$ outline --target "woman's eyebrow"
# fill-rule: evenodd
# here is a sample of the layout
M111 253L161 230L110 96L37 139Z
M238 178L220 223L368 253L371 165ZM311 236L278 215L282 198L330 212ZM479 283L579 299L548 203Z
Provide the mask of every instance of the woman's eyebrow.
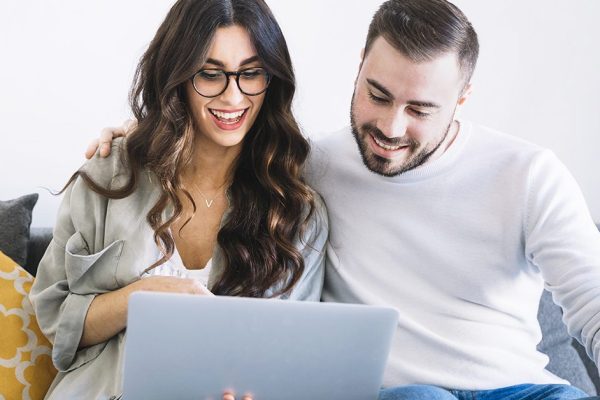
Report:
M243 66L251 63L257 61L259 61L259 59L258 55L254 55L254 56L248 58L244 60L243 59L239 66Z
M224 63L218 60L212 58L208 58L205 62L207 64L211 64L222 68L226 67ZM243 66L259 60L259 57L256 55L253 56L246 59L242 60L239 66Z

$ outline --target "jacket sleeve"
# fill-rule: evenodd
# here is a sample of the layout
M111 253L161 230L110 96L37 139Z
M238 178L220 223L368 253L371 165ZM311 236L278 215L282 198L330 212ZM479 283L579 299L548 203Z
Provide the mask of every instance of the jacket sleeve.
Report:
M290 300L300 300L319 301L320 299L323 286L325 262L326 259L325 254L328 235L328 217L326 207L320 196L314 192L315 200L315 207L314 212L306 227L302 239L298 240L297 245L304 260L304 271L299 281L297 282L289 296Z
M60 206L52 240L40 263L30 296L40 328L53 345L52 359L58 371L68 371L76 368L98 356L106 344L99 344L78 350L87 311L96 294L114 290L118 287L114 275L123 245L122 241L104 244L104 225L108 203L108 199L92 191L79 176L66 190ZM104 187L109 187L115 172L115 165L118 161L118 151L113 144L113 155L107 159L95 158L82 167L93 180Z
M530 261L540 269L547 289L552 293L553 299L563 310L563 319L567 326L569 333L583 344L589 356L599 365L600 357L600 234L593 222L580 189L575 180L561 162L550 151L545 151L536 158L530 167L528 200L526 208L525 225L526 255Z

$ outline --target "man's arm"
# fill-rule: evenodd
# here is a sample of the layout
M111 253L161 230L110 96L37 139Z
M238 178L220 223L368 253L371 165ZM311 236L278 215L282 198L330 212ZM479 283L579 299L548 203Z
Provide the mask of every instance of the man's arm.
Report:
M588 354L598 365L600 360L600 233L594 224L579 186L563 164L549 150L537 155L530 168L525 222L526 254L529 261L540 269L547 289L552 293L553 299L563 310L564 318L569 333L583 344Z

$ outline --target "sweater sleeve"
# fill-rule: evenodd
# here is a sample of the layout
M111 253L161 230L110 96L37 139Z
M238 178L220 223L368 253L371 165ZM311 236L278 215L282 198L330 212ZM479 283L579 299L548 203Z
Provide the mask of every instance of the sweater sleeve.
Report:
M593 222L579 186L563 164L548 150L537 155L531 165L529 173L527 202L525 220L525 246L527 259L540 269L547 289L551 292L554 300L563 310L563 319L567 326L569 333L583 344L589 356L600 366L600 234Z
M108 199L92 191L79 176L69 186L63 196L53 234L53 238L39 265L38 271L30 293L30 299L33 305L40 328L53 345L52 360L59 371L69 371L97 357L104 347L105 343L78 349L88 308L97 294L115 290L118 286L114 276L122 248L123 241L104 244L104 228ZM115 172L115 166L119 157L115 154L108 159L93 159L82 167L95 182L104 187L109 187ZM119 152L113 145L113 152Z

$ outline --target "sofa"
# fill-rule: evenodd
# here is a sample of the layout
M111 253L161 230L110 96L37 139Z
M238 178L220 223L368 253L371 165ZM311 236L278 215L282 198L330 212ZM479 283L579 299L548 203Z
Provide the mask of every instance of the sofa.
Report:
M584 348L575 340L570 337L562 320L562 311L553 301L549 292L544 291L540 303L538 318L542 331L543 338L538 346L539 350L548 355L550 360L547 369L557 375L567 380L587 393L593 395L600 393L600 378L595 364L587 355ZM52 237L52 230L48 228L40 228L32 227L28 244L27 267L31 274L35 275L40 260Z

